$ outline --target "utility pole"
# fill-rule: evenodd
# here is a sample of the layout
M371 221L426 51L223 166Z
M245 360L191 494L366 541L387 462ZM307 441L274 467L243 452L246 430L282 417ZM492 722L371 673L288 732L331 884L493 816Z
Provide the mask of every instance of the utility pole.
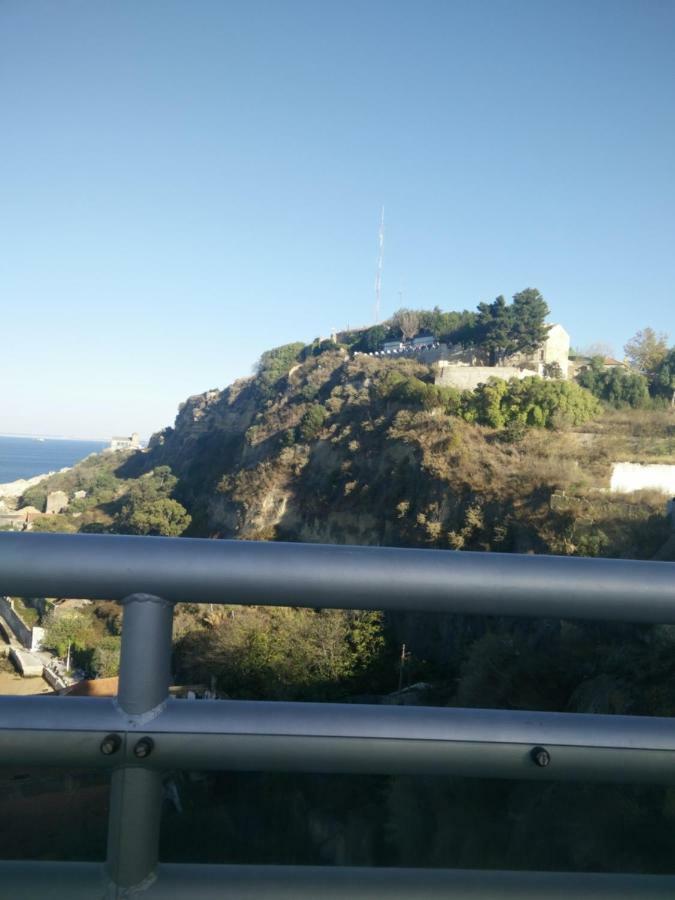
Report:
M406 644L402 643L399 666L399 672L398 691L400 692L402 688L403 684L403 678L404 668L406 661L407 655L406 648Z
M378 238L378 254L375 285L375 303L374 320L375 324L379 324L381 301L381 283L383 263L384 237L384 206L382 206L380 224Z

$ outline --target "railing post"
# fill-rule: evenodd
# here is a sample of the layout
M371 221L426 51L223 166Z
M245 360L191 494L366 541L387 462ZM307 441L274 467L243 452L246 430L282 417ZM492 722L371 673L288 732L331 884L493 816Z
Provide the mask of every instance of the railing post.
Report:
M161 598L146 594L134 594L122 601L124 606L119 683L117 703L120 714L125 718L124 730L131 748L136 748L143 737L143 726L159 713L167 700L169 687L173 612L173 604ZM140 767L140 760L152 750L151 741L144 753L138 752L139 766L125 765L112 773L108 834L106 871L118 896L126 896L127 892L140 890L154 882L158 858L162 795L162 774Z

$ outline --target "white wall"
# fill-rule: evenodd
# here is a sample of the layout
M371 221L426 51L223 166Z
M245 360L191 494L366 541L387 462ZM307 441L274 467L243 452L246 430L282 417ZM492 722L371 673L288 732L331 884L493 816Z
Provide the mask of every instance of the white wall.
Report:
M625 493L640 490L658 490L675 498L675 465L642 464L636 463L614 463L610 483L610 491L616 493L621 492Z
M0 613L14 633L16 637L27 649L31 649L33 641L32 634L32 630L21 618L18 613L14 610L12 602L9 597L0 596Z
M444 365L442 361L439 365L439 371L434 383L438 385L452 386L461 390L474 390L480 383L487 383L491 377L507 380L514 377L520 379L538 374L535 371L513 367L488 367Z

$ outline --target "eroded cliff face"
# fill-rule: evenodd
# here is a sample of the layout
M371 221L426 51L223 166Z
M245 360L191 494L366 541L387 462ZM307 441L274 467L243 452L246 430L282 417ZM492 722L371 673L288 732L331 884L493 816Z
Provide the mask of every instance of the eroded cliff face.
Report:
M193 520L190 534L210 537L427 547L431 548L649 556L663 541L653 507L643 502L640 514L623 515L621 502L602 495L602 503L584 488L578 509L567 498L582 485L605 487L609 465L598 442L583 443L575 433L532 428L512 442L493 429L473 425L438 408L426 409L391 389L400 378L433 380L432 369L414 360L383 360L370 357L347 358L336 350L307 358L271 383L258 376L238 381L223 391L212 390L188 399L180 408L174 426L154 436L148 453L138 454L126 467L126 476L138 475L159 465L168 465L179 479L175 497L188 508Z
M251 379L243 379L223 390L214 389L190 397L180 405L174 425L152 436L149 443L150 455L155 464L171 464L177 474L188 469L202 438L218 433L237 435L245 432L255 414L255 404L251 397Z

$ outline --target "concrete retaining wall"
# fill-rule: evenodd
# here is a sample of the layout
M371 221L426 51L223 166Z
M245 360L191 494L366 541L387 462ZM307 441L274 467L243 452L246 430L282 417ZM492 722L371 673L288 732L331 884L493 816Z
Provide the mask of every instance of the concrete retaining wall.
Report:
M536 371L505 366L499 367L452 365L444 365L441 360L435 381L437 385L454 387L460 390L475 390L478 385L487 383L490 378L498 378L506 380L513 378L522 379L526 377L537 375Z
M52 669L44 666L41 674L45 681L56 690L62 690L68 687L68 682Z
M10 651L10 657L20 672L24 677L37 677L42 676L44 667L41 661L31 654L13 647Z
M625 493L641 490L656 490L675 498L675 465L644 464L634 463L617 463L613 465L610 483L610 492Z
M27 625L14 609L13 604L10 598L0 596L0 614L5 620L14 633L16 637L25 648L31 651L40 650L44 636L44 629L38 626L31 627Z
M19 641L28 649L32 649L32 629L28 627L14 610L11 600L7 597L0 597L0 613L12 630Z

